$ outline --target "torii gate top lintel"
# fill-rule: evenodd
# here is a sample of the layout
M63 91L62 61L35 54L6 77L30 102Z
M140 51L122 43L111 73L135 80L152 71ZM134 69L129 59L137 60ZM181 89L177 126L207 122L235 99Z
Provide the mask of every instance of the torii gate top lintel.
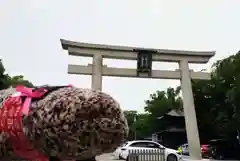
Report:
M137 55L135 54L141 51L150 51L154 54L152 60L155 61L160 61L177 62L179 61L179 57L185 57L184 59L188 60L189 63L207 63L211 57L215 56L215 51L192 51L165 49L141 48L135 47L109 45L97 44L84 43L80 42L65 40L66 39L61 39L62 48L69 51L69 55L84 56L88 56L92 55L93 51L94 50L98 50L98 54L102 51L107 52L105 53L104 53L103 57L108 58L120 59L137 60ZM88 54L84 53L81 53L80 50L84 51L88 50L92 50L92 52L88 52ZM123 53L128 53L126 54Z

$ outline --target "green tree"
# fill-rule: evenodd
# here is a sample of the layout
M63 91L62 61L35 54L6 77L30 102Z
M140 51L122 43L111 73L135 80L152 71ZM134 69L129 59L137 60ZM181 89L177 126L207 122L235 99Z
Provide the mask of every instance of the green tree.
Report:
M198 122L201 137L206 139L222 137L235 137L240 126L240 108L239 103L240 95L240 54L239 52L236 54L224 59L218 61L213 65L213 69L211 75L211 80L194 80L192 84Z
M0 90L3 89L8 88L10 84L8 80L9 80L9 76L5 73L5 69L3 65L2 60L0 60Z
M137 115L137 111L131 110L127 110L123 112L125 113L124 114L128 122L128 125L131 126L134 122L138 114Z
M172 110L182 110L182 100L180 96L179 97L180 91L180 87L175 88L177 89L171 88L169 88L165 91L157 91L157 92L150 95L150 99L145 101L145 105L144 110L145 108L145 113L141 114L138 114L137 117L136 121L134 124L134 128L132 128L136 131L137 135L137 138L140 139L148 137L154 132L160 131L165 129L167 126L166 122L164 120L160 120L159 118L168 112Z
M221 96L217 88L216 83L214 79L210 79L212 80L196 80L192 81L192 85L194 100L197 119L200 137L202 142L204 142L211 139L211 138L215 138L219 136L218 128L217 127L219 123L220 115L219 111L222 106L224 101L221 98Z
M14 76L9 78L9 83L10 81L11 86L16 87L18 85L24 85L26 87L33 87L33 85L30 81L23 79L25 78L21 75L16 75L18 76Z
M179 85L176 89L169 87L167 90L166 95L171 106L170 107L171 110L182 111L183 111L183 103L182 99L180 95L181 88Z
M172 110L182 110L182 98L179 96L181 88L179 87L176 88L176 89L169 87L166 92L164 91L157 91L157 92L150 95L150 99L145 101L146 106L144 107L145 111L150 113L151 114L156 117L160 117L164 115L166 113Z
M133 125L133 129L135 130L136 134L136 138L139 139L143 139L147 137L151 136L153 130L153 126L152 126L153 121L151 115L152 114L146 113L141 113L143 114L138 114L136 121Z
M218 86L217 87L218 90L222 97L224 104L224 108L222 105L221 107L222 115L221 121L222 125L221 127L229 133L234 135L236 132L240 127L240 104L239 102L240 96L240 53L239 51L238 53L227 58L216 62L214 66L213 77L216 81Z
M136 130L134 126L134 124L136 120L138 114L137 111L132 110L126 111L128 110L124 111L124 114L127 120L129 128L129 131L128 140L133 140L135 138L135 134Z
M0 63L0 90L5 89L11 87L9 86L16 87L18 85L23 85L27 87L33 87L33 85L30 81L23 79L25 78L21 75L19 75L11 77L5 72L5 69L3 64L1 60Z

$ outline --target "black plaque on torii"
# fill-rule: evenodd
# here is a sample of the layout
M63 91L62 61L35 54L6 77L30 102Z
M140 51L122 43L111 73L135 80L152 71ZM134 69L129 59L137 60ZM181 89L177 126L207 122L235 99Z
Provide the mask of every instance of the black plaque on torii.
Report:
M148 50L134 50L138 52L137 61L137 76L140 77L142 76L140 75L147 75L149 77L153 76L152 75L152 55L156 53L156 51Z

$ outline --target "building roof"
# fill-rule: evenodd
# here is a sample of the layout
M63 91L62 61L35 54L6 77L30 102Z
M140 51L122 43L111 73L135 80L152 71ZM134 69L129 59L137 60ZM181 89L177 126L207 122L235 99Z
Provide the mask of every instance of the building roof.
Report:
M167 132L186 132L185 128L178 128L174 127L170 127L166 129L158 132L154 132L154 134L159 134Z
M170 112L165 115L168 115L178 117L184 117L184 112L182 111L171 110Z

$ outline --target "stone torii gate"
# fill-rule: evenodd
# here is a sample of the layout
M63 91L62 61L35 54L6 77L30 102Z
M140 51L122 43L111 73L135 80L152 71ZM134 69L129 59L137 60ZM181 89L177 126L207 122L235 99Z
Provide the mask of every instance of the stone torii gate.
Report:
M215 51L194 51L172 50L152 49L117 46L104 45L83 43L79 42L70 41L61 39L62 48L65 50L68 50L69 55L78 56L93 57L93 63L86 66L84 65L68 65L68 74L75 74L92 75L92 89L102 90L102 76L130 77L152 78L161 79L176 79L181 80L182 93L183 97L183 103L185 120L187 136L189 147L190 156L192 159L201 160L201 152L198 129L192 90L191 83L191 79L210 79L210 74L203 72L194 72L189 69L189 63L207 63L211 57L215 55ZM130 60L137 60L137 65L136 69L116 68L108 67L102 63L103 58L108 58ZM179 70L175 71L161 70L152 70L152 61L156 61L175 62L179 63Z

